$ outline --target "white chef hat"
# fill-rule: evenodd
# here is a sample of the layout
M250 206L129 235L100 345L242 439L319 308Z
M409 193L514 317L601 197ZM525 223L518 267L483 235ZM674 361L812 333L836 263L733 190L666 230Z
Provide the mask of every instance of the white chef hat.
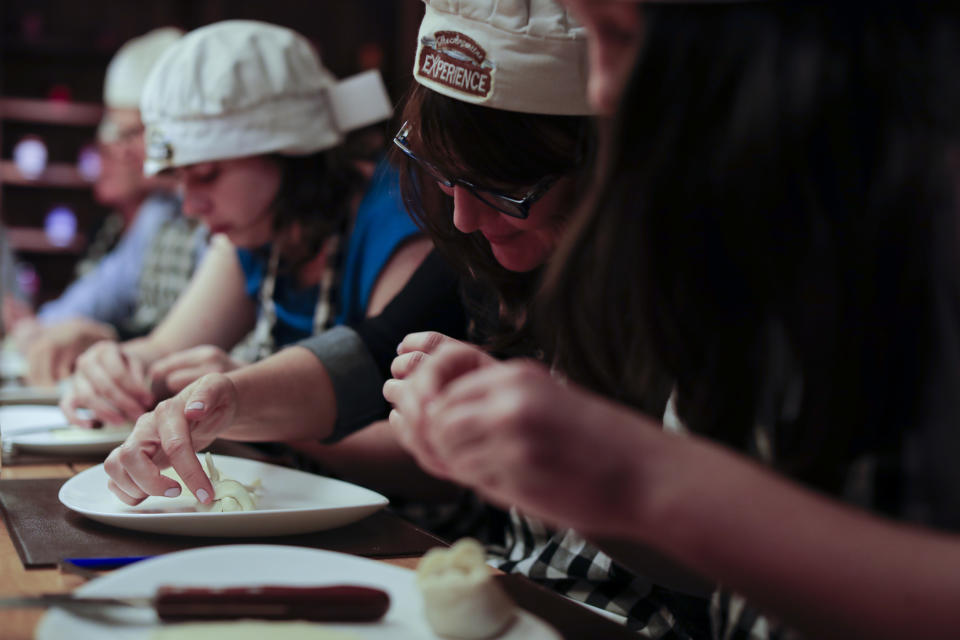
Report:
M581 115L593 113L587 98L588 64L586 30L563 8L553 0L424 0L426 9L419 33L413 76L419 83L449 97L494 108L520 112L565 115Z
M162 27L128 41L115 53L108 66L105 74L103 98L106 107L139 109L140 100L148 73L164 51L172 45L183 35L183 31L174 27ZM107 114L100 124L97 134L99 139L108 143L116 137L116 129Z
M365 72L340 82L322 66L313 47L304 37L289 29L259 21L231 20L216 23L190 32L163 55L149 75L141 102L141 116L146 127L146 148L145 174L151 175L168 168L209 161L271 153L305 155L340 145L346 133L390 117L392 108L378 70Z
M161 55L183 35L183 31L174 27L163 27L151 31L127 42L117 51L108 65L104 85L104 102L108 107L119 108L139 108L141 96L148 73Z

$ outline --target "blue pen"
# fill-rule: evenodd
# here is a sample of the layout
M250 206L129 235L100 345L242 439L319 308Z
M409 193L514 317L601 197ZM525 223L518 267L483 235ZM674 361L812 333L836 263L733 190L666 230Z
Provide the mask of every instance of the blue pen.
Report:
M151 558L156 556L128 556L124 557L88 558L67 558L62 561L75 566L88 569L103 570L114 569L147 559Z

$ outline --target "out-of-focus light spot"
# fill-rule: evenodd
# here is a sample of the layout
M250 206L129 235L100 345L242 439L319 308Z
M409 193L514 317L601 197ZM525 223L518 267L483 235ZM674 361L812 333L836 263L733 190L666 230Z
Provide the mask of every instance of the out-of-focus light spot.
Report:
M57 206L48 213L45 219L44 226L45 233L48 240L52 245L59 247L64 247L68 246L73 242L77 229L77 221L76 216L72 210L65 206Z
M44 18L42 13L38 11L27 11L22 15L20 26L21 32L26 40L31 41L37 41L42 38L45 26Z
M30 298L33 298L39 290L40 280L36 271L32 265L18 262L16 265L16 278L19 289Z
M357 51L357 62L360 69L367 70L380 68L383 62L384 55L382 49L378 43L372 42L361 44Z
M55 84L50 87L47 93L47 96L49 100L57 102L70 102L72 99L72 90L68 85L62 84Z
M80 175L85 179L91 182L95 181L99 177L101 169L101 157L95 145L89 144L81 148L78 154L77 165L77 169Z
M14 164L22 175L29 179L38 179L43 173L47 164L48 152L46 146L39 137L30 135L25 137L18 142L14 148L13 153Z

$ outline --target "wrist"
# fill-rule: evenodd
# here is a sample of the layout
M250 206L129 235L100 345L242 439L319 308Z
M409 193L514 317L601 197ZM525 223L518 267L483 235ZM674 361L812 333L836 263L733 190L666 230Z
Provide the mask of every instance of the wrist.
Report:
M148 336L145 338L137 338L120 344L120 350L126 356L135 358L141 361L144 365L148 367L163 356L150 341Z
M632 435L635 445L632 449L635 463L629 466L630 473L628 497L629 501L623 512L623 520L620 524L621 532L642 537L660 538L665 523L670 523L675 516L674 512L679 506L683 495L679 495L670 471L683 463L678 460L682 453L674 446L673 437L663 432L660 423L654 425L639 424Z
M596 402L587 401L579 403L582 411L578 421L584 424L600 426L605 434L604 443L596 452L604 461L602 474L596 486L604 488L599 492L608 502L602 509L605 514L593 534L618 537L623 536L649 544L645 537L659 537L659 529L672 506L673 498L669 489L671 480L669 472L677 463L672 460L679 454L671 445L673 438L664 433L659 422L637 411L600 396L594 396Z
M716 448L694 435L665 432L659 422L649 421L653 424L639 425L634 434L635 463L631 467L629 506L625 509L621 532L640 539L646 544L672 556L684 555L699 544L698 537L704 533L709 534L709 528L701 519L703 501L712 501L710 493L715 484L714 468Z
M256 411L263 403L257 401L259 390L256 378L250 376L249 366L241 366L222 375L228 388L227 393L232 395L234 409L233 420L234 424L246 424L257 421Z

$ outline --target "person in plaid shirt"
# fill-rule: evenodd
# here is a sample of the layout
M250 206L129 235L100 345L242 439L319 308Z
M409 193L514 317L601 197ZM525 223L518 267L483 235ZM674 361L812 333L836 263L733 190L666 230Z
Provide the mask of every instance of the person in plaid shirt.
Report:
M144 148L139 103L146 75L156 60L183 34L178 28L162 27L126 42L111 59L105 75L103 97L105 112L97 132L101 167L93 188L95 200L113 210L100 224L90 241L84 257L77 263L74 281L56 298L41 305L35 315L27 307L16 323L9 322L16 346L28 360L27 382L34 385L50 386L72 374L77 356L98 340L116 339L138 303L138 280L145 272L144 258L159 228L180 216L180 202L172 193L172 183L164 177L151 178L143 175Z
M415 392L396 428L427 469L550 520L655 548L709 579L717 588L711 603L712 637L724 640L775 638L952 638L958 636L960 477L957 460L960 411L960 286L956 151L960 140L956 68L960 58L960 12L954 3L813 3L807 2L635 3L564 0L578 11L595 36L594 97L607 99L617 146L606 150L607 170L548 273L541 310L557 364L572 379L560 382L543 367L529 362L497 363L460 344L435 351L406 383ZM639 410L651 378L667 374L674 390L664 418Z

